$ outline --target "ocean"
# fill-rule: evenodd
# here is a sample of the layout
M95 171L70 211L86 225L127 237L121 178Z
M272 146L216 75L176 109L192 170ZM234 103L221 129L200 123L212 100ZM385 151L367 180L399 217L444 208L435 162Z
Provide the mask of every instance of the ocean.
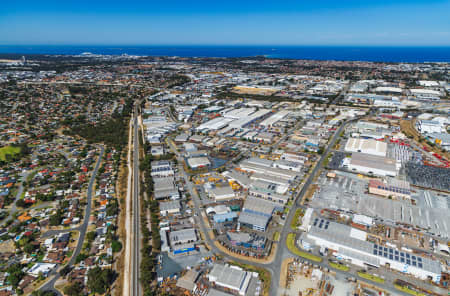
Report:
M264 56L270 58L322 60L358 61L391 62L419 63L428 62L450 62L450 46L443 47L375 46L180 46L105 46L35 45L22 45L18 46L10 45L0 45L0 54L4 53L27 54L43 54L76 55L85 52L90 52L95 54L116 55L126 54L130 55L149 56L206 57L247 57Z

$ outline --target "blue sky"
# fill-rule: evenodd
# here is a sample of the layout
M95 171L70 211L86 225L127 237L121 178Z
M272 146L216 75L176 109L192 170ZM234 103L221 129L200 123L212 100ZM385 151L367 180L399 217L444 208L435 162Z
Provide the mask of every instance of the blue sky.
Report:
M7 45L67 44L82 45L207 45L416 45L420 46L437 45L450 45L450 1L420 0L339 0L292 0L286 1L246 0L205 1L186 0L138 1L134 0L110 1L101 0L31 1L26 0L18 1L3 1L0 10L0 44Z

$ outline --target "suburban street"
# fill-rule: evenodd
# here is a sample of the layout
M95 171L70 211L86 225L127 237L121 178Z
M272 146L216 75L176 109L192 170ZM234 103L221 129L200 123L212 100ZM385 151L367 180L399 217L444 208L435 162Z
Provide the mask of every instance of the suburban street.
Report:
M77 228L58 231L58 232L63 233L61 232L79 231L79 238L75 249L71 258L67 264L68 267L72 267L74 265L76 258L80 253L83 245L86 233L89 223L89 219L91 215L92 203L93 188L95 184L96 176L102 160L104 152L104 147L100 146L101 150L97 161L91 176L88 186L87 192L87 196L85 212L83 223ZM51 290L55 292L59 295L62 295L55 288L54 286L56 282L60 277L60 275L55 269L52 273L53 277L43 285L40 289L42 291Z

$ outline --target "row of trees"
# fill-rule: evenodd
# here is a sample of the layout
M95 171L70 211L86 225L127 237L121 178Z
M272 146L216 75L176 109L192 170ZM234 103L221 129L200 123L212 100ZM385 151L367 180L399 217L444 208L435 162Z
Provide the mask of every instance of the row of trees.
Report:
M153 195L153 181L151 175L151 162L153 159L150 155L146 155L140 165L140 169L144 174L144 180L142 187L146 194L147 198L144 202L143 212L141 216L143 239L142 260L140 269L141 271L141 279L143 286L145 296L156 295L156 292L153 287L152 284L155 278L156 254L160 253L161 243L161 238L158 230L159 228L159 206L158 202L152 199ZM147 217L146 212L149 208L150 212L150 217L151 221L147 221ZM150 232L147 226L147 222L150 222L152 231ZM152 244L149 243L151 237ZM145 146L144 144L144 151L146 151Z

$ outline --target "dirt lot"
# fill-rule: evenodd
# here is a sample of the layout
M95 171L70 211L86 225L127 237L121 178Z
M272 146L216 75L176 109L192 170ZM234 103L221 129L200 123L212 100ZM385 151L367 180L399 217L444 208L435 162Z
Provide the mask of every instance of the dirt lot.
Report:
M8 241L1 243L0 244L0 253L6 253L10 252L14 253L16 249L14 242L12 240L8 240Z
M311 200L313 195L316 190L317 190L318 186L317 184L312 184L307 191L303 198L301 202L302 205L304 205L304 204L307 199L310 200Z
M287 258L282 262L280 278L279 282L279 286L283 288L286 288L286 283L287 283L286 279L287 275L287 269L289 264L294 261L294 258Z
M415 141L420 145L418 146L425 146L431 150L431 151L439 154L443 156L448 160L450 159L450 153L444 153L437 147L433 147L427 144L426 141L420 142L419 141L420 135L414 127L415 121L411 120L401 120L400 123L401 131L407 136L413 136Z

